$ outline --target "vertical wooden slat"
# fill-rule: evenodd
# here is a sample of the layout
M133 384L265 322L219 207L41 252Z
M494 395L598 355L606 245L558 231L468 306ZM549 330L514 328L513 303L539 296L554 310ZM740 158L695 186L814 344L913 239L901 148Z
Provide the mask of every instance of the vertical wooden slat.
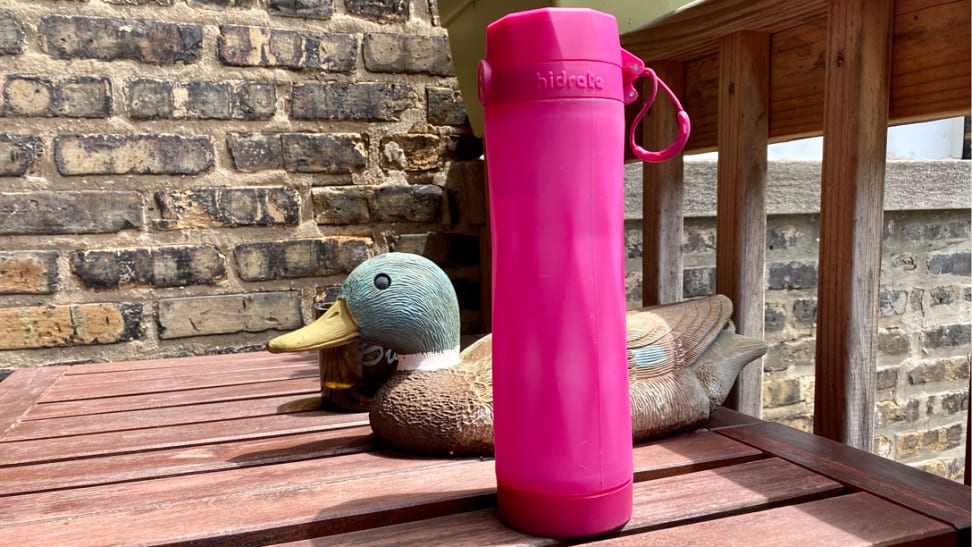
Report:
M683 158L681 154L665 163L643 163L643 260L642 264L643 282L643 306L680 301L683 293L681 244L683 229ZM678 123L675 109L660 92L655 104L644 118L642 132L645 147L650 150L659 150L668 146L677 135ZM684 65L679 62L655 62L650 66L678 97L684 96ZM645 84L641 94L646 94L649 81L642 80Z
M832 0L829 9L824 104L824 134L820 225L814 432L820 435L868 451L872 445L876 370L876 336L882 226L882 212L888 114L893 0Z
M764 316L766 212L765 196L767 165L769 85L769 34L753 32L740 32L723 37L720 46L718 156L716 291L730 297L734 305L734 319L738 332L757 338L763 338ZM745 367L726 401L727 406L757 417L762 413L762 360Z

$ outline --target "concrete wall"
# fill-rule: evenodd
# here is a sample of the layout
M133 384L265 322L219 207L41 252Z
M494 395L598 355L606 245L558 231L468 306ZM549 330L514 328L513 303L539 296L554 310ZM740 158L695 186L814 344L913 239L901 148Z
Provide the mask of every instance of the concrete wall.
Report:
M64 1L5 0L0 7L0 374L24 366L261 349L268 338L312 318L311 300L366 257L392 249L428 254L450 270L463 297L465 326L478 331L478 234L483 223L481 163L459 161L480 156L479 142L467 139L466 118L434 0L110 0Z
M886 184L884 237L882 244L875 452L953 479L961 477L964 462L965 412L969 403L968 391L972 286L970 267L970 161L917 161L888 163ZM812 431L814 330L816 316L817 252L820 162L771 162L769 167L765 323L769 352L764 361L764 418ZM715 161L687 161L686 218L684 230L684 296L710 294L715 288ZM638 306L641 298L641 190L640 165L630 165L627 174L627 239L629 306Z

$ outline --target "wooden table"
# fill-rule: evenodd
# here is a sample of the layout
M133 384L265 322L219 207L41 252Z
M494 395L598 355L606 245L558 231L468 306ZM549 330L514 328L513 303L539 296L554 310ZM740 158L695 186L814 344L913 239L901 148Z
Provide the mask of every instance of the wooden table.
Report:
M383 451L376 445L364 414L337 414L316 410L319 379L314 354L280 356L249 354L18 370L0 384L0 545L46 545L167 544L259 545L289 542L294 545L428 544L551 544L551 540L522 535L497 520L493 463L487 459L442 459L411 456ZM704 430L635 446L635 507L633 519L618 533L598 540L605 545L637 544L847 545L913 542L924 545L969 544L970 488L822 438L720 409Z

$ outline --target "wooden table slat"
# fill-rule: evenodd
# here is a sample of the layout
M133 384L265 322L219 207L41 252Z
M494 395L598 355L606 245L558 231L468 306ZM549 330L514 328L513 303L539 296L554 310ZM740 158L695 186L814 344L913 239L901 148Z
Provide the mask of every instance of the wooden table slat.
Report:
M634 491L635 505L631 520L623 527L622 533L631 533L680 522L688 522L758 509L769 505L838 494L842 488L839 484L778 459L767 460L636 483ZM505 527L498 521L494 510L485 510L441 517L434 524L422 521L355 532L326 538L326 545L450 544L483 545L488 544L545 545L554 544L554 540L527 535ZM308 545L313 542L296 543Z
M142 480L211 472L221 470L292 462L362 452L375 449L375 442L370 426L352 426L315 432L157 450L18 466L4 470L0 475L0 497L4 496Z
M0 383L0 437L8 430L18 424L36 401L44 392L50 388L65 371L68 367L39 367L30 369L20 369Z
M208 388L233 386L293 379L312 378L319 379L319 370L316 363L295 367L288 367L284 369L261 369L246 371L239 374L201 374L147 379L136 382L123 382L100 384L96 392L90 385L63 385L56 383L44 396L40 403L61 402L110 397L120 397L149 394L154 395L163 393Z
M345 414L322 411L309 411L299 413L264 416L191 424L174 425L167 427L116 431L75 436L66 443L59 439L46 439L0 442L3 458L0 467L30 463L40 463L87 457L117 454L193 445L251 439L369 424L365 414Z
M89 389L105 384L140 383L145 381L183 377L209 378L223 375L228 376L232 375L244 378L259 371L272 379L285 379L292 378L292 373L309 369L316 370L318 366L317 361L292 361L288 363L276 363L269 358L262 360L246 360L238 362L232 361L215 366L195 367L133 369L128 371L110 372L94 374L65 374L58 382L58 388L76 388L83 385ZM275 377L270 371L277 372Z
M0 441L6 441L51 438L136 429L155 428L179 425L291 413L320 408L320 396L300 397L285 394L284 396L260 398L247 400L202 403L188 407L167 407L136 410L117 414L110 419L98 414L92 415L69 416L23 421L6 433Z
M312 395L320 392L320 381L318 376L291 380L283 380L228 386L224 386L119 397L109 397L39 404L29 411L23 420L44 419L58 417L116 413L135 410L193 405L208 402L247 400L260 397L272 397L284 395Z
M310 352L286 354L273 354L264 351L213 355L193 356L169 358L92 363L71 367L65 375L70 376L96 375L108 373L151 370L167 370L175 374L181 373L181 369L200 371L213 367L231 366L232 364L262 362L268 361L282 365L295 364L306 362L316 362L316 354Z
M628 545L744 545L748 547L791 545L828 547L841 546L906 544L927 547L955 544L955 530L943 524L866 493L856 493L847 495L734 516L592 543L596 547L614 547Z
M404 471L401 460L369 453L342 457L359 461L336 468L344 473L358 471L354 478L313 479L334 468L327 459L169 479L159 487L181 482L197 491L195 497L183 491L166 490L169 501L160 501L160 490L148 482L0 499L0 508L8 500L15 502L10 510L20 518L16 526L0 526L0 544L20 544L27 539L59 544L70 538L79 541L75 530L86 530L81 544L106 542L105 533L114 534L110 541L120 543L189 541L215 535L227 538L246 538L250 541L284 541L312 535L325 535L494 506L495 478L491 461L450 461L431 463L420 459L410 460L417 468ZM791 499L807 499L840 491L840 485L781 460L771 459L637 483L635 497L640 512L629 526L646 527L674 518L692 520L715 514L729 514ZM273 473L276 484L250 482L248 490L222 497L211 476L221 476L227 486L237 485L244 473ZM95 513L97 507L114 507L134 498L141 506ZM462 481L442 480L448 476L462 476ZM190 483L196 479L211 479L202 485ZM386 470L368 469L368 463ZM291 472L283 476L282 467ZM124 526L135 521L139 526Z
M751 426L719 430L718 433L760 449L766 453L792 461L851 487L894 501L928 516L953 525L967 536L970 525L970 510L972 495L966 486L893 461L877 457L852 447L775 423L764 423Z

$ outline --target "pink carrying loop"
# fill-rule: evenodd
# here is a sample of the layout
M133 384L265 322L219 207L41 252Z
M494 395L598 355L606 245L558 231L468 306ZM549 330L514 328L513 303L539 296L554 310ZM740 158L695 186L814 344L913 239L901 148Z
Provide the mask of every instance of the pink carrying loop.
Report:
M652 69L645 67L638 77L646 77L651 79L651 90L644 104L632 123L629 132L629 144L635 156L646 162L661 162L669 160L682 152L689 138L691 127L689 116L683 109L678 99L668 86L660 80ZM655 99L659 84L676 107L679 127L676 139L667 147L660 151L649 151L635 143L635 133L636 129Z

